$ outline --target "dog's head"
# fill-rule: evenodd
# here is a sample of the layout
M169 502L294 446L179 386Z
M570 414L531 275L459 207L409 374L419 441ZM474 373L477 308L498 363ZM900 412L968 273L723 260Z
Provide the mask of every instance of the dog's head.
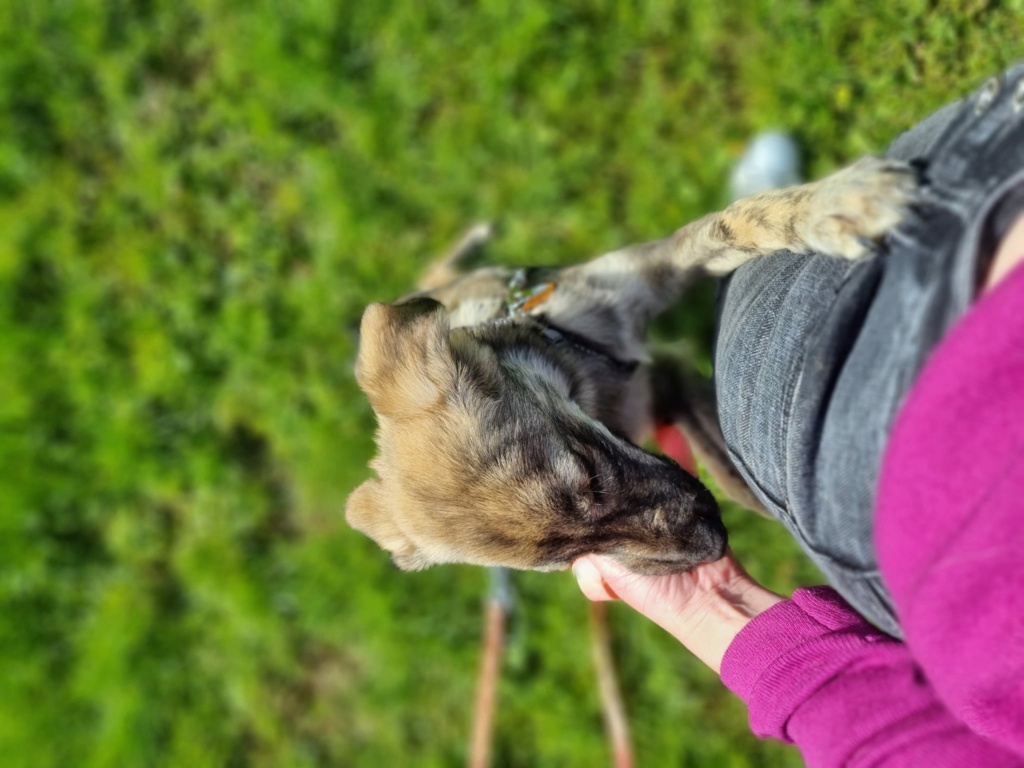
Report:
M727 538L713 497L697 480L668 459L650 454L609 430L580 406L587 402L585 377L574 376L571 353L530 320L451 329L444 306L426 297L391 305L371 304L363 318L356 377L378 417L378 456L372 465L379 475L356 489L347 503L347 520L390 552L400 568L413 569L447 561L543 570L564 568L580 555L604 552L638 573L655 574L683 570L722 556Z

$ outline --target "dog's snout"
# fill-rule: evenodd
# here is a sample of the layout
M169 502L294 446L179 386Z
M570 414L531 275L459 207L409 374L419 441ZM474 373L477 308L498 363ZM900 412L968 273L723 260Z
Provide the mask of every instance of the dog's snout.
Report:
M728 541L727 532L723 522L716 512L715 514L695 514L687 534L687 549L694 559L694 564L712 562L721 558L725 553Z
M716 519L719 517L719 508L718 503L711 491L702 485L699 485L696 489L690 492L689 505L694 515L700 517L712 517Z
M718 504L712 493L706 487L700 486L682 491L680 502L681 514L679 519L682 524L677 530L679 543L693 565L716 560L724 555L727 544L727 531L721 519Z

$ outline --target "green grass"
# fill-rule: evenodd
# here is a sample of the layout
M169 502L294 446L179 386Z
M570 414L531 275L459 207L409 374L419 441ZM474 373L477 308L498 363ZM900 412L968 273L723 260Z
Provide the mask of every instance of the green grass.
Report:
M465 759L486 576L480 569L452 566L406 575L342 520L345 495L367 475L374 421L352 378L356 326L365 303L402 295L424 264L475 219L497 219L504 230L494 255L505 263L563 263L668 232L723 201L724 179L743 141L761 127L788 127L801 139L813 176L876 149L941 103L965 91L1021 53L1023 2L578 2L261 2L8 0L0 8L0 760L3 766L450 766ZM568 574L522 574L500 694L495 763L505 766L590 766L608 763L589 655L585 604ZM640 765L777 766L800 764L796 751L749 735L744 707L680 647L637 616L615 608L612 627ZM816 579L813 569L778 526L727 508L735 548L757 577L781 591ZM677 313L675 327L696 333L708 326L706 298Z

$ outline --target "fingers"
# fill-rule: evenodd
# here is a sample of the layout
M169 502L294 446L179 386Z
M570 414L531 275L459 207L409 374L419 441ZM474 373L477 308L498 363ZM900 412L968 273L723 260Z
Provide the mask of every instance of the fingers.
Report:
M666 630L715 671L719 671L726 650L739 632L756 616L782 601L781 597L760 586L743 571L730 552L718 561L704 564L690 571L659 576L646 576L633 573L612 559L590 554L573 563L573 572L584 595L593 601L621 600Z
M692 595L690 574L671 574L663 576L645 576L634 573L612 559L596 555L589 555L577 560L573 565L573 571L581 590L588 599L595 601L604 601L620 599L647 617L664 626L678 616Z

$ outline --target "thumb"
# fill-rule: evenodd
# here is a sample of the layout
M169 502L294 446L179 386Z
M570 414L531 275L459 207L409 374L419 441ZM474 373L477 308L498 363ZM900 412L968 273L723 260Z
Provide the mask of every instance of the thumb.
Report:
M602 601L615 600L619 597L604 577L597 562L599 557L591 555L582 557L573 562L572 571L583 594L591 601Z

